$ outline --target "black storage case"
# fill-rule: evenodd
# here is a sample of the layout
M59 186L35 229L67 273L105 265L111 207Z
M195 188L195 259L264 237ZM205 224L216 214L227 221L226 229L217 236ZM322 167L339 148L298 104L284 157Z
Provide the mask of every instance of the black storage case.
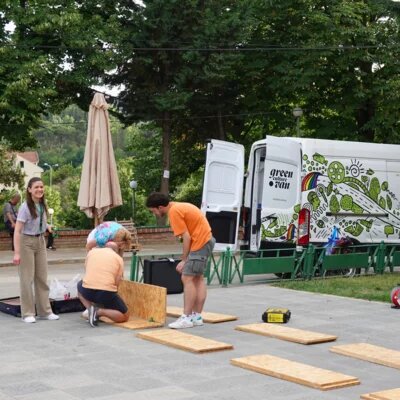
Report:
M175 294L183 292L183 285L181 279L181 275L176 271L176 267L180 260L167 259L163 259L155 260L145 259L143 266L143 279L144 283L150 284L167 288L167 294Z
M78 298L73 298L66 300L56 300L50 299L50 303L52 308L52 311L56 314L72 312L77 312L85 310L85 308L82 304ZM21 313L20 298L18 297L0 299L0 311L17 317L21 317Z

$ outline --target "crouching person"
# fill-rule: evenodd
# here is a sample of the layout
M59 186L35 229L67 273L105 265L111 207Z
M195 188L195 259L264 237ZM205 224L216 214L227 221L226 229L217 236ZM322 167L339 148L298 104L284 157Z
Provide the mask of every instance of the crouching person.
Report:
M103 316L108 318L115 322L119 323L126 322L129 317L128 308L117 292L119 284L123 278L124 265L123 264L123 259L118 253L118 248L116 245L114 250L112 247L96 248L89 251L86 257L85 266L85 275L82 281L78 282L78 297L87 310L89 322L92 327L96 326L99 318Z

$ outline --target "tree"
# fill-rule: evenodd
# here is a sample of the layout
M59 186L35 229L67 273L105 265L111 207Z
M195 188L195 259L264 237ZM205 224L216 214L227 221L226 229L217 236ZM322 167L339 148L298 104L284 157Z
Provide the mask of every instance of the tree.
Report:
M305 110L304 119L308 135L323 138L399 142L399 119L392 117L399 112L399 76L399 7L393 1L381 0L348 1L344 0L321 1L305 0L285 0L277 2L256 1L258 24L254 30L252 41L263 47L267 51L250 53L252 58L246 65L247 75L251 80L255 95L247 99L248 106L263 107L268 113L268 129L274 133L284 132L292 119L291 112L293 107L299 105Z
M24 188L24 184L23 175L21 169L15 165L15 154L11 153L10 144L4 141L5 140L0 140L0 183L3 187L8 188L15 187L15 186L21 190Z
M0 54L2 55L0 66L0 119L2 126L1 136L9 139L15 149L22 149L37 144L31 130L38 127L42 115L51 112L59 112L73 102L87 110L94 91L90 86L100 82L105 70L111 68L109 61L112 50L107 45L106 38L112 33L114 24L107 14L113 6L113 2L88 0L82 1L66 0L34 1L22 0L18 1L6 0L1 13L0 26L4 28L11 21L15 24L15 29L8 31L2 30ZM116 10L112 14L116 19Z
M160 190L167 194L170 189L171 159L171 145L174 139L186 142L188 147L199 140L204 141L205 136L225 138L227 129L232 123L223 114L235 112L234 104L238 104L238 92L235 83L235 69L241 58L212 50L220 43L236 43L243 38L242 32L245 25L245 1L208 1L208 2L148 0L144 2L139 12L122 18L124 29L115 44L117 72L109 76L106 82L116 85L123 85L124 89L119 97L119 108L123 113L123 120L128 124L141 121L153 121L162 131L162 176ZM216 115L220 118L206 121L199 119L199 113ZM207 126L213 126L211 133Z

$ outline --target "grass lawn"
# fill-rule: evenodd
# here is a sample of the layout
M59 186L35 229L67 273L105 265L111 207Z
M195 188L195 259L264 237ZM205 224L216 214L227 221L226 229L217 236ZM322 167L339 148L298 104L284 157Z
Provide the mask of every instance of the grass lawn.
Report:
M309 280L282 281L272 284L274 286L303 291L330 294L346 297L356 298L375 301L387 302L391 303L390 295L393 288L400 285L400 273L386 273L382 275L364 275L352 277L339 277L321 278Z

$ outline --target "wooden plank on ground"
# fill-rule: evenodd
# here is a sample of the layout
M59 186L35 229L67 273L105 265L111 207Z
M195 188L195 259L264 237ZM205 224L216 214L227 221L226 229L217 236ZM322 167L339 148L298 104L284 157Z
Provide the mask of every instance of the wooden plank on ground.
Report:
M356 343L353 344L334 346L330 348L330 351L336 353L343 355L386 366L400 369L400 351L393 350L379 346L372 345L367 343Z
M376 392L365 394L363 396L362 394L360 398L364 400L400 400L400 388L395 388L397 389L393 389Z
M137 337L147 340L195 353L201 353L233 349L233 345L201 337L171 329L162 329L138 333Z
M114 323L109 319L102 317L101 320L105 322L112 323L116 326L131 329L138 329L159 327L164 326L166 319L166 306L167 288L146 284L124 280L121 283L118 289L119 294L126 304L129 311L129 320L124 323Z
M307 345L333 341L337 339L337 336L327 334L304 330L298 329L276 324L268 323L253 323L255 324L241 325L234 329L246 332L253 333L276 338Z
M325 391L333 389L356 385L360 384L359 378L332 371L319 368L305 364L292 361L274 356L264 354L262 355L256 355L232 359L231 364L260 373L289 381Z
M115 325L115 326L133 330L143 329L154 328L162 327L165 325L164 324L147 320L141 319L143 318L138 318L134 316L130 316L129 320L123 323L114 323L113 321L106 317L101 317L100 320L107 323Z
M207 323L218 323L231 321L239 319L236 316L203 311L202 313L203 321ZM168 306L167 309L167 315L173 317L178 317L182 315L183 313L183 308L179 307L172 306Z

